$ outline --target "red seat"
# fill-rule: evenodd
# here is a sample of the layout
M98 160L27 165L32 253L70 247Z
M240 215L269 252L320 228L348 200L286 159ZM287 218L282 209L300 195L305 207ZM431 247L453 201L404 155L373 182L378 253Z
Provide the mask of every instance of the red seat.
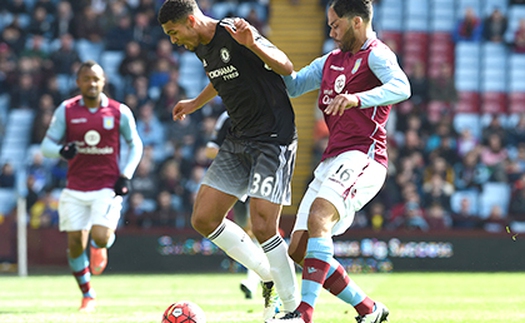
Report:
M508 113L512 114L517 113L524 113L525 111L525 92L512 92L508 94Z
M502 92L483 92L481 100L482 101L481 108L482 113L498 114L507 113L507 97L506 93Z
M426 111L427 113L427 119L432 122L435 123L439 121L445 115L450 114L451 110L451 108L449 104L445 102L441 101L430 101L427 105Z
M468 91L460 91L458 94L459 98L456 106L455 113L480 113L480 96L478 92Z

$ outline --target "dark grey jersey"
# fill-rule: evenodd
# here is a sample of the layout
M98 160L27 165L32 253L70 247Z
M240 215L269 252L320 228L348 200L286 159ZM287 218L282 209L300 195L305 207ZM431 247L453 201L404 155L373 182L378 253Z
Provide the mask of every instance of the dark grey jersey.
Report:
M236 138L288 144L297 137L293 109L281 76L266 67L264 62L250 50L233 39L224 26L229 24L234 30L232 18L227 18L220 21L217 25L214 37L209 44L198 46L195 52L201 61L212 84L224 102L232 123L230 134ZM255 41L265 46L274 46L257 32Z

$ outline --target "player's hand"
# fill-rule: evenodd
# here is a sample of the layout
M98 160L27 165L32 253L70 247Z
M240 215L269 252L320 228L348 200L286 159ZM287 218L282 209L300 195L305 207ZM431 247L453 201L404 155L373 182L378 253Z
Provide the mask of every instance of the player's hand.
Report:
M117 196L123 196L129 193L131 187L131 183L129 179L123 176L120 176L116 182L114 186L114 191Z
M230 34L238 43L247 47L251 47L255 42L255 38L253 28L247 21L241 18L235 18L234 21L235 31L229 26L225 24L225 28Z
M77 148L75 143L74 142L70 142L70 143L65 144L60 150L59 152L62 157L67 160L74 158L77 152Z
M190 114L196 110L196 108L193 102L195 101L189 99L187 100L182 100L177 103L172 110L172 117L174 121L180 120L184 120L185 119L187 114Z
M329 115L337 115L341 116L346 110L358 106L359 100L357 96L352 94L338 94L327 107L323 112Z

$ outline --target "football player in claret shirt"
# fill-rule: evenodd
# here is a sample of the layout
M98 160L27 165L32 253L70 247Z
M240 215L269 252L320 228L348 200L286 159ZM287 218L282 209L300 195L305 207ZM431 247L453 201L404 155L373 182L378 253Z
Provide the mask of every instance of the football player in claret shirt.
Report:
M109 98L102 92L105 84L104 72L101 66L93 61L86 61L80 65L77 75L77 85L81 94L64 101L56 110L41 146L44 156L52 158L62 157L68 161L67 183L60 196L59 203L59 230L67 232L68 246L67 256L69 265L83 294L80 311L94 311L96 294L90 283L91 274L100 275L107 265L107 250L115 240L115 230L119 221L122 204L122 197L130 191L130 180L142 156L143 146L137 131L135 121L131 111L126 105ZM127 158L120 169L119 156L122 136L129 147ZM90 255L89 260L86 251L89 241L90 247Z
M242 18L226 18L219 21L204 15L194 0L166 0L160 9L158 18L163 30L173 43L195 52L202 63L210 82L196 98L179 101L173 109L173 119L178 120L202 107L218 94L221 98L231 119L231 127L216 157L207 171L197 195L192 215L192 225L199 233L208 238L234 259L249 269L253 270L261 277L265 302L264 319L275 316L277 300L273 295L274 286L282 301L284 311L293 311L298 306L297 288L294 265L287 253L287 245L277 230L282 206L291 204L291 181L295 160L297 141L294 112L282 76L293 73L293 65L286 55L258 33L256 29ZM253 233L263 249L255 245L240 226L225 217L237 200L244 200L250 196L250 214Z
M273 319L268 322L286 322L311 323L315 304L323 287L342 300L353 306L358 314L357 323L379 323L387 320L389 311L384 305L369 298L348 276L344 268L334 257L334 245L331 236L343 234L352 224L355 214L378 193L385 181L388 167L386 125L391 105L407 99L410 95L410 85L407 77L398 64L396 55L378 39L372 29L372 0L333 0L327 9L327 21L331 29L330 36L339 48L316 59L296 73L284 77L290 96L296 96L318 89L318 107L322 111L329 130L329 140L320 162L314 172L314 176L300 204L290 243L290 256L303 267L301 295L301 303L296 310L280 319Z

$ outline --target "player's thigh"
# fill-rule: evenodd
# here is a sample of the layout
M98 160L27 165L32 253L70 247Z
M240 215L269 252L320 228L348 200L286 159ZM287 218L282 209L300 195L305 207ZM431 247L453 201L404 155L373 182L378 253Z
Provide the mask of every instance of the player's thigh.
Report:
M91 207L91 214L92 224L108 228L112 230L116 229L120 218L122 206L122 196L115 196L113 189L104 189L96 191L90 192L92 204Z
M205 174L202 183L218 191L234 196L238 199L243 201L246 199L251 169L251 163L249 159L243 157L243 147L239 144L227 139L224 142L215 158ZM198 194L197 199L199 199L202 194Z
M319 190L317 197L322 198L330 202L336 209L339 216L338 221L332 229L334 235L340 234L350 227L354 219L355 212L370 200L379 190L383 184L386 176L386 168L381 165L374 160L363 153L358 151L349 151L326 161L316 170L316 177L320 178L323 182Z
M60 195L58 208L59 218L59 231L74 231L89 230L91 226L90 209L90 204L86 199L86 193L67 189L63 189Z
M296 159L297 142L293 141L290 145L281 145L274 143L257 142L246 152L253 157L253 164L250 179L248 195L251 197L267 200L273 203L283 205L291 205L291 181Z
M206 184L202 184L198 191L192 214L192 224L197 231L206 236L213 232L226 216L227 212L231 209L233 205L237 200L235 196L228 194L209 186Z

